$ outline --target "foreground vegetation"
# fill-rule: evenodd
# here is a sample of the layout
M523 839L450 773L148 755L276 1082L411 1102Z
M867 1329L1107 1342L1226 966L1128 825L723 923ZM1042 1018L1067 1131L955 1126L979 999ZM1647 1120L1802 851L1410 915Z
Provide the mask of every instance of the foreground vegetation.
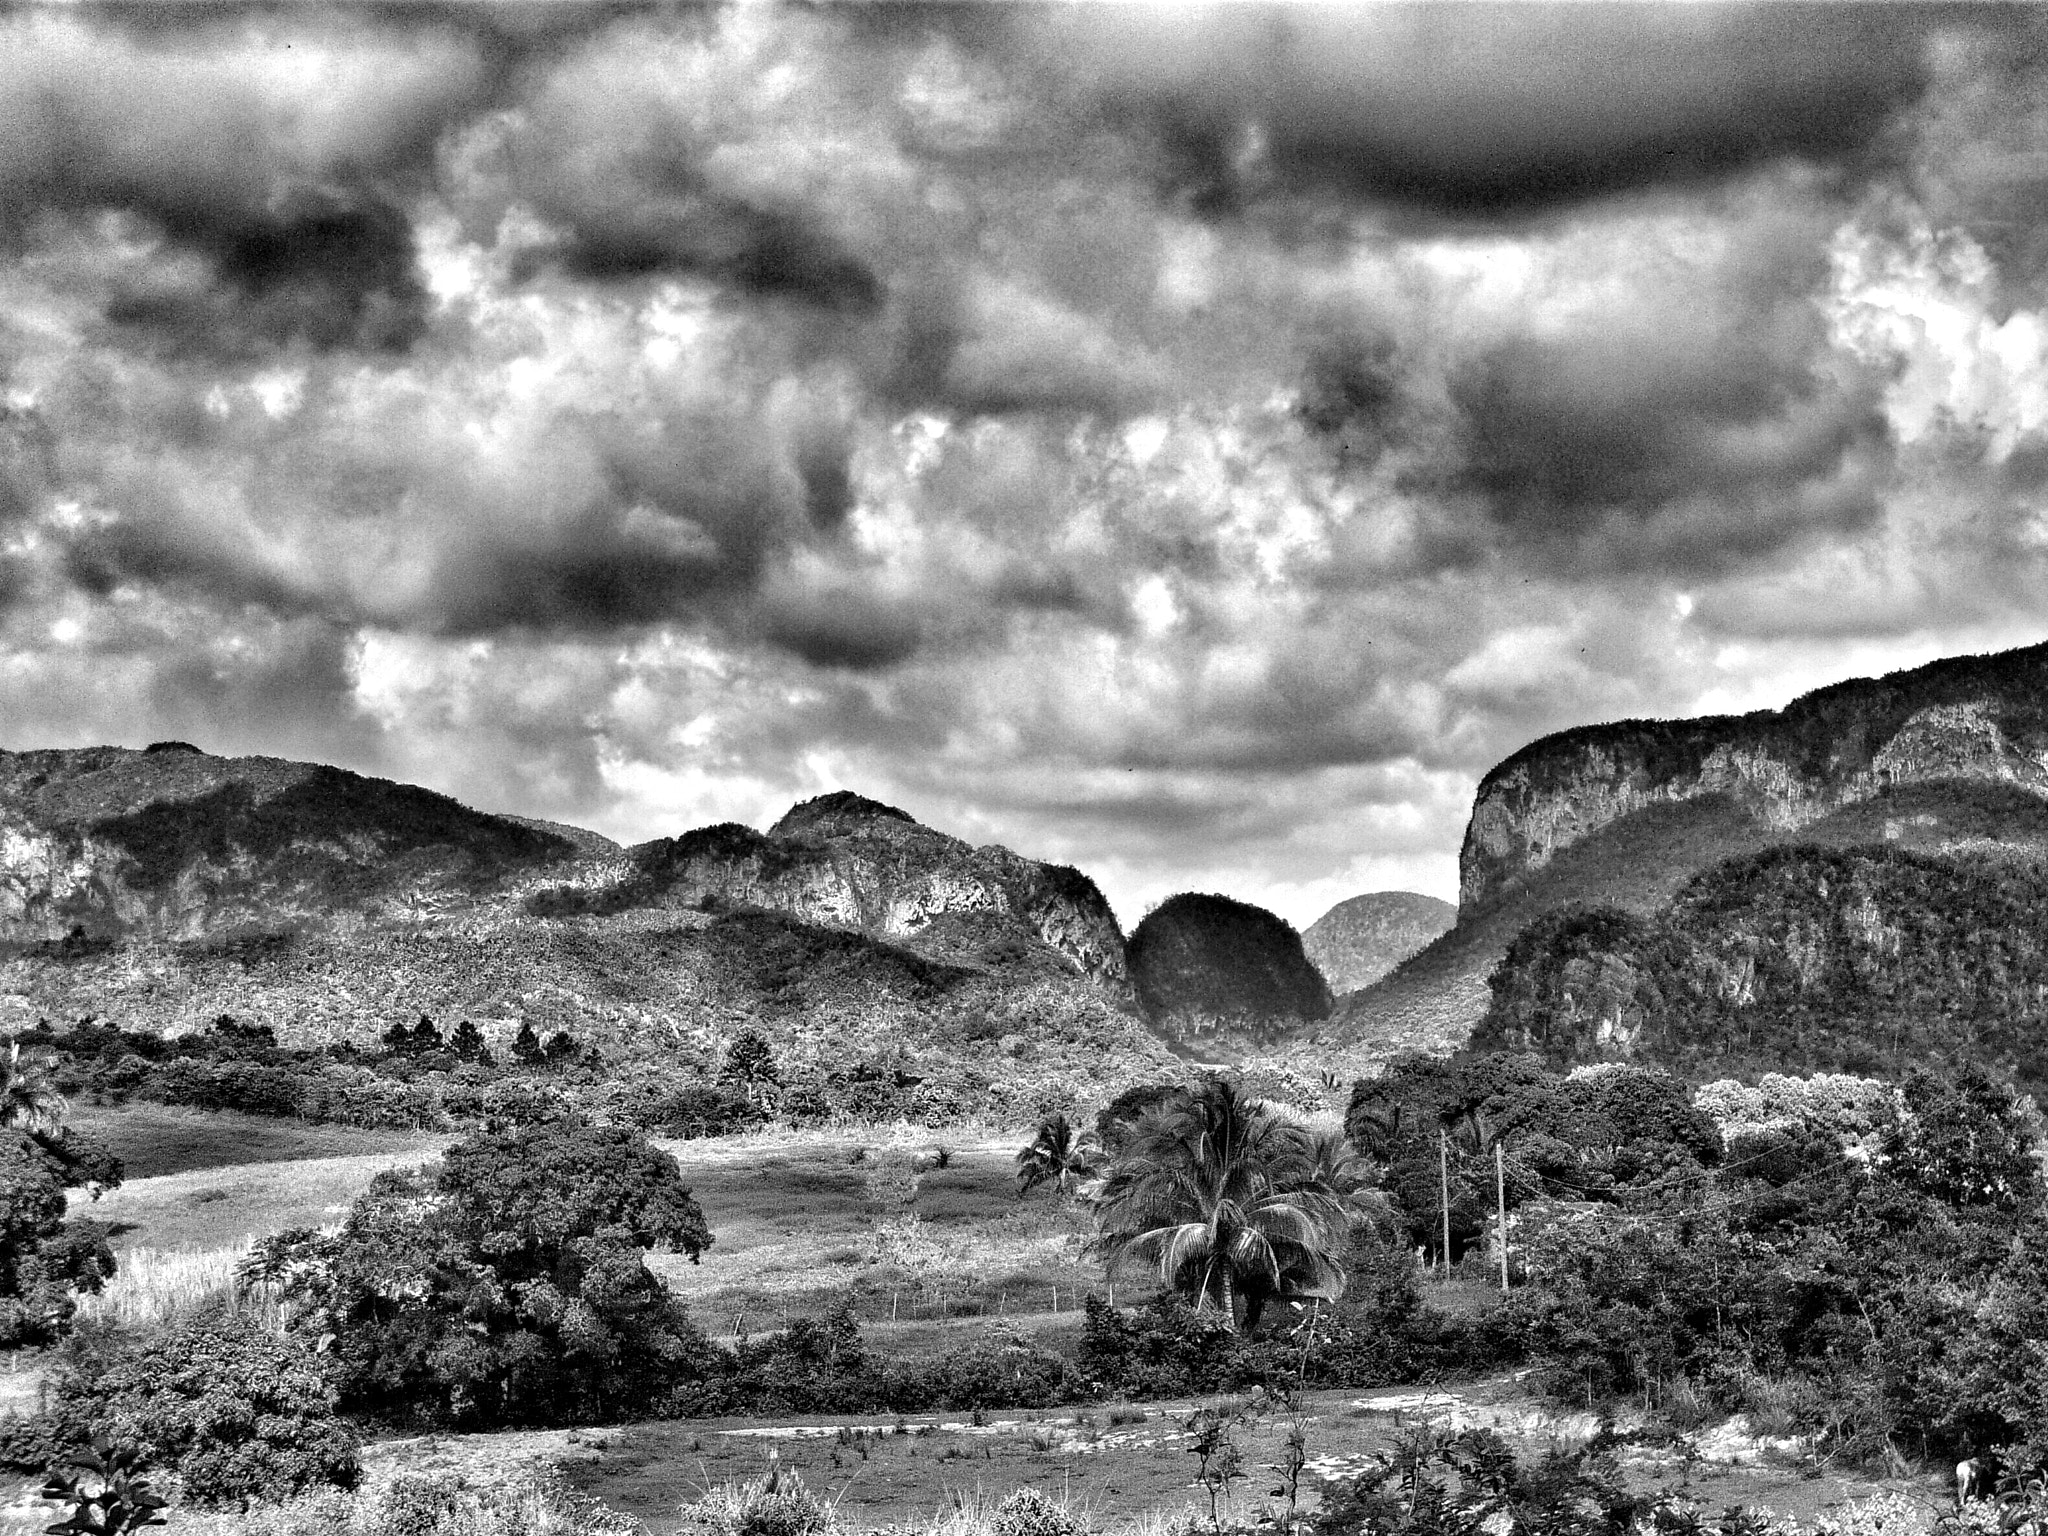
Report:
M1091 1242L1101 1277L1065 1335L1003 1319L909 1350L848 1295L761 1332L708 1332L683 1276L719 1252L719 1232L677 1161L634 1127L574 1115L508 1120L453 1138L434 1164L378 1172L336 1226L302 1226L261 1239L232 1274L209 1270L185 1306L115 1308L91 1302L114 1269L106 1230L63 1210L63 1185L112 1187L123 1170L60 1120L54 1073L29 1047L0 1086L0 1128L17 1166L1 1299L22 1343L61 1340L43 1410L5 1422L0 1453L28 1474L61 1467L100 1436L188 1510L326 1510L330 1529L377 1530L389 1489L362 1486L365 1437L742 1416L975 1414L1140 1400L1209 1399L1174 1429L1225 1525L1244 1476L1291 1478L1281 1408L1308 1393L1524 1371L1555 1402L1627 1422L1536 1461L1486 1432L1389 1441L1286 1518L1330 1536L1365 1530L1518 1532L1583 1536L1707 1518L1656 1498L1618 1471L1621 1445L1677 1444L1731 1413L1811 1466L1906 1467L1994 1457L2019 1489L2048 1466L2048 1372L2027 1342L2048 1335L2048 1231L2033 1105L1977 1068L1947 1079L1773 1078L1693 1089L1663 1071L1620 1065L1557 1075L1526 1056L1412 1059L1355 1086L1342 1127L1321 1129L1219 1077L1132 1089L1087 1121L1049 1115L1016 1158L1020 1208ZM955 1174L938 1144L807 1171L808 1189L857 1188L859 1223L896 1234L895 1270L909 1280L935 1189L986 1203L988 1172ZM470 1489L406 1530L598 1530L575 1501L496 1507ZM1490 1305L1449 1307L1417 1263L1512 1280ZM772 1051L733 1057L724 1088L764 1112L776 1086ZM1242 1449L1259 1414L1269 1461L1249 1468Z

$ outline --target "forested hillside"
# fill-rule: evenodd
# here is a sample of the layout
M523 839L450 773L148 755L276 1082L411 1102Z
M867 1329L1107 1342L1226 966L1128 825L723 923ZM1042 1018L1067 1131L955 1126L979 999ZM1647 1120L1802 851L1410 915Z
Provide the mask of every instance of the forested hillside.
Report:
M1730 860L1692 879L1666 907L1648 917L1605 906L1581 906L1548 915L1522 931L1491 978L1489 1009L1473 1040L1478 1048L1531 1049L1556 1065L1632 1057L1707 1076L1769 1070L1874 1072L1896 1077L1912 1066L1981 1062L2035 1090L2048 1089L2048 942L2039 917L2048 901L2048 862L1993 850L1939 854L1891 848L1793 845Z

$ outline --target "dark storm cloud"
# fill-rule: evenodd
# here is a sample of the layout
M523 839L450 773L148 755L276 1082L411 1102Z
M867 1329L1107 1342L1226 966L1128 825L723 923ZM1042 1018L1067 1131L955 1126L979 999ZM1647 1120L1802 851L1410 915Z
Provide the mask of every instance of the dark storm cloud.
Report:
M1315 190L1394 201L1460 217L1514 216L1602 195L1722 175L1788 155L1842 166L1860 162L1889 121L1925 87L1924 38L1939 14L1905 7L1821 6L1588 6L1468 5L1180 7L1169 24L1146 7L1099 7L1026 14L1009 39L1042 70L1159 135L1173 184L1204 206L1225 210L1276 191Z
M484 99L491 75L474 36L410 19L397 25L364 13L197 13L178 29L123 29L109 20L33 11L0 18L0 213L16 241L34 241L42 220L116 213L130 217L123 243L154 235L160 246L112 285L106 312L115 323L155 331L174 349L228 354L297 340L319 346L404 347L424 328L426 294L415 267L413 231L398 199L422 187L441 131Z
M1783 365L1741 335L1690 353L1682 336L1668 347L1586 336L1564 346L1521 340L1476 360L1452 381L1453 400L1464 418L1466 462L1452 482L1485 498L1491 516L1523 549L1551 562L1569 562L1585 575L1650 568L1681 575L1725 570L1816 532L1852 532L1877 516L1875 470L1887 450L1887 429L1872 392L1842 390Z
M912 606L891 604L866 593L835 586L815 591L773 592L759 610L762 637L815 666L861 671L885 668L906 660L918 650L921 638L919 616Z
M729 286L743 296L793 300L852 315L872 314L883 300L883 282L873 269L812 224L801 210L760 208L734 198L711 195L676 175L674 186L647 185L626 196L586 202L562 191L536 199L542 212L566 225L570 234L559 246L538 248L527 258L529 265L552 257L575 276L598 280L633 279L664 273L706 276Z
M180 271L175 261L120 286L105 309L107 320L156 332L162 342L186 353L231 355L300 340L321 349L350 346L372 350L402 350L418 339L426 327L428 295L417 271L415 242L409 219L400 209L372 192L307 191L254 213L168 210L159 219L173 253L189 251L205 263L199 272Z

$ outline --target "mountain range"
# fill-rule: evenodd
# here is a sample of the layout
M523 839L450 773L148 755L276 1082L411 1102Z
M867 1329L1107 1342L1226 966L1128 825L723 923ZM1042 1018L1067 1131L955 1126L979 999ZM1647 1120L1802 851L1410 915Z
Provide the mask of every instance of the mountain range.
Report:
M1550 735L1511 755L1481 780L1461 853L1459 906L1394 892L1343 902L1302 935L1271 914L1224 896L1184 894L1160 905L1128 939L1084 872L950 837L890 806L843 791L800 803L766 830L725 823L625 848L585 830L475 810L432 792L308 763L213 756L184 743L0 753L0 1024L91 1015L146 1029L197 1029L223 1013L268 1023L292 1043L360 1042L421 1013L511 1034L522 1021L592 1039L718 1040L757 1027L798 1053L955 1065L1005 1080L1134 1080L1174 1069L1175 1057L1265 1057L1352 1071L1408 1050L1506 1045L1569 1063L1641 1055L1704 1072L1798 1061L1862 1070L1967 1052L2046 1085L2048 945L2036 944L2033 917L2048 889L2048 645L1840 684L1752 715L1602 724Z

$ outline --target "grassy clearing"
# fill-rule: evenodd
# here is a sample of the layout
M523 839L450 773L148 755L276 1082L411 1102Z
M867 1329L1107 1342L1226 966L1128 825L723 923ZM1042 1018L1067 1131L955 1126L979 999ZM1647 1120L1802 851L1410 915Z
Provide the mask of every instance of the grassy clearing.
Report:
M999 1316L1051 1321L1057 1299L1062 1322L1077 1316L1081 1297L1102 1285L1099 1267L1082 1257L1088 1226L1080 1211L1042 1190L1023 1202L1016 1198L1012 1143L951 1148L947 1167L924 1166L912 1186L907 1174L933 1158L934 1144L835 1140L762 1146L738 1157L729 1143L665 1143L676 1156L717 1238L698 1266L674 1256L655 1255L651 1263L715 1334L780 1328L784 1315L820 1311L845 1296L865 1321L902 1327L890 1347L947 1347L945 1320Z
M447 1138L403 1130L374 1130L140 1102L114 1106L75 1103L65 1119L72 1128L101 1142L123 1160L129 1178L151 1178L201 1169L382 1153L444 1143Z
M818 1312L848 1296L866 1323L888 1328L892 1347L921 1353L948 1348L961 1321L1001 1316L1052 1337L1077 1327L1081 1299L1103 1285L1099 1267L1082 1255L1089 1228L1081 1211L1044 1190L1017 1200L1012 1159L1021 1135L946 1145L948 1166L935 1167L940 1140L906 1129L861 1135L786 1133L659 1144L677 1157L717 1237L700 1266L673 1255L652 1255L651 1262L713 1334L778 1329L786 1315ZM120 1254L177 1255L188 1268L276 1230L337 1222L379 1171L428 1161L450 1142L447 1136L357 1133L374 1148L326 1156L295 1155L351 1140L334 1129L132 1105L91 1126L100 1135L111 1126L164 1161L200 1159L197 1166L130 1180L95 1203L74 1192L73 1212L109 1223ZM263 1155L237 1164L212 1161L248 1145ZM1134 1283L1121 1297L1134 1300L1142 1288Z
M243 1246L254 1237L297 1226L318 1226L339 1220L379 1171L425 1162L448 1141L445 1137L402 1151L201 1169L151 1178L133 1179L94 1202L73 1190L70 1213L110 1224L117 1254L144 1248L162 1251L219 1250Z

